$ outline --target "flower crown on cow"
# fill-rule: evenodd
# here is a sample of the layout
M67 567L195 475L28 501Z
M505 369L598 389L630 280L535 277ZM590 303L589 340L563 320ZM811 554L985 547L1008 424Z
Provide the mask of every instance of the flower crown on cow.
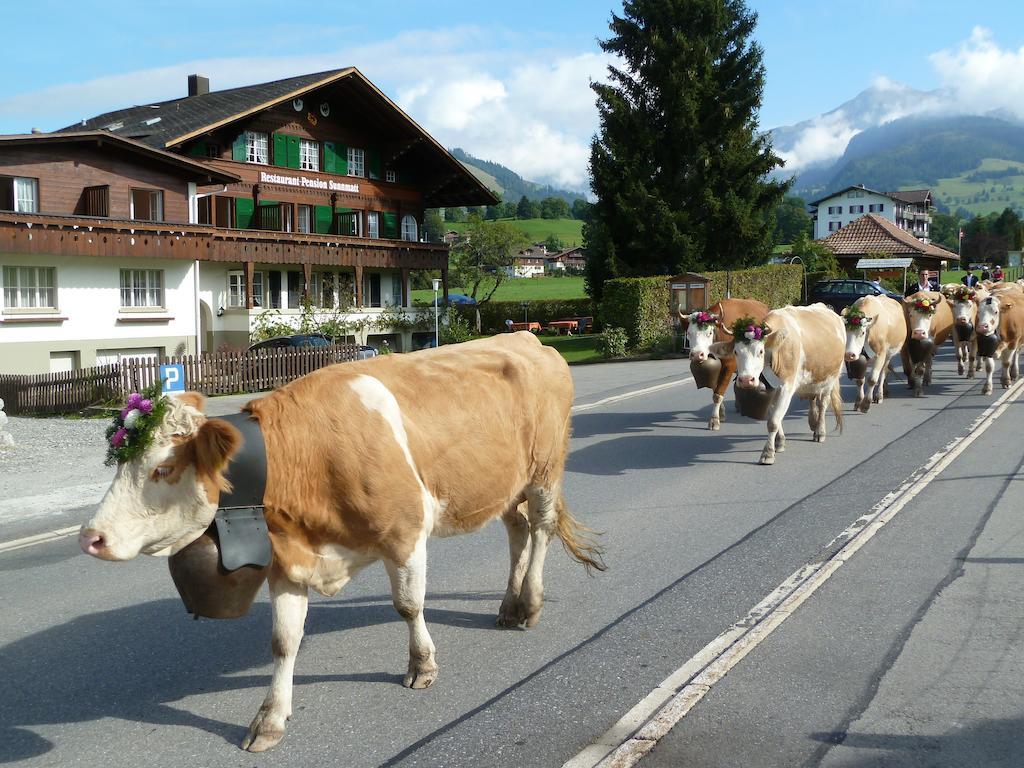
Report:
M736 320L732 326L732 333L735 341L746 343L753 341L762 341L769 331L768 327L763 323L757 324L752 317L743 317Z
M954 293L953 297L955 301L962 302L973 301L977 295L977 291L973 288L965 286L960 286Z
M161 395L162 385L159 381L140 392L134 392L129 395L125 406L115 417L106 431L108 446L105 464L111 466L131 461L139 457L151 445L156 427L162 422L168 406L168 399Z
M701 330L705 330L710 327L714 327L718 322L718 317L705 311L698 311L690 314L688 319L690 323L695 325Z
M851 329L865 328L867 315L858 307L854 306L850 306L845 315L844 320L847 327Z
M930 315L934 314L937 308L938 303L926 297L922 297L915 300L914 305L913 304L915 310L920 313Z

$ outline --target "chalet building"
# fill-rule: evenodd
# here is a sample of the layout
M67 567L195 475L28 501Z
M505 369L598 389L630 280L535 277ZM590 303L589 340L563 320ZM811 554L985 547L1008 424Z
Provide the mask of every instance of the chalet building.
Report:
M415 341L409 331L386 327L386 307L410 307L410 270L440 270L447 295L448 246L421 241L425 208L493 204L499 202L461 164L356 69L347 68L221 91L210 91L207 79L191 75L187 97L109 112L55 132L0 137L0 373L41 373L113 362L125 357L193 353L246 345L265 312L296 324L305 305L345 322L358 342L387 339L393 349L410 349Z
M542 244L535 244L517 254L513 257L511 266L505 267L505 271L510 278L526 278L543 275L547 256L547 248Z
M547 270L553 272L571 270L578 271L586 268L586 253L582 246L572 247L553 254L548 254L545 261Z
M930 243L930 231L932 199L929 189L889 192L879 192L860 185L846 188L810 203L815 239L823 239L866 214L877 214L925 243Z
M924 242L878 213L862 215L854 222L836 231L821 242L834 253L841 266L853 273L861 259L875 259L883 257L912 259L917 266L941 271L947 265L958 261L957 254L930 243Z

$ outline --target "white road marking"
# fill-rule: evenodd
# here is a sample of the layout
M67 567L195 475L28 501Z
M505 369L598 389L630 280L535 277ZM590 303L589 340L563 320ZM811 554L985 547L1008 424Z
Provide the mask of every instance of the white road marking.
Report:
M79 525L69 527L4 542L0 543L0 553L4 553L40 544L47 543L77 534L82 527Z
M683 379L628 392L619 395L611 396L595 402L573 406L571 410L575 413L596 409L596 408L636 397L683 385L690 382L694 381L693 377L688 377Z
M892 519L995 422L1008 406L1024 392L1023 379L1015 384L968 426L965 432L934 454L902 483L830 542L829 547L842 544L841 548L827 560L810 562L800 568L756 605L745 617L728 628L669 676L600 737L564 764L562 768L624 768L635 765L701 700L711 687L787 618L888 522Z
M109 481L98 484L89 484L55 491L35 496L11 499L0 502L0 519L6 517L14 517L16 512L20 512L19 519L53 513L54 508L68 505L85 506L98 503L109 486ZM572 412L586 411L617 402L693 382L692 376L684 379L628 392L613 396L588 404L573 406ZM0 553L11 551L64 538L78 532L81 526L74 526L0 543Z

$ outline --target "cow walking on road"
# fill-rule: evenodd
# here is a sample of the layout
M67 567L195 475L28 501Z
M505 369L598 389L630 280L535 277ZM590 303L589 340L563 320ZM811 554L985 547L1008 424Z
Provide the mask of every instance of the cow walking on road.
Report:
M711 306L708 310L686 314L679 312L680 321L685 331L688 344L691 366L704 364L709 358L711 345L716 342L725 342L731 338L727 330L740 317L750 317L757 323L762 323L770 308L763 303L752 299L724 299ZM736 372L736 364L734 356L728 355L720 359L721 367L713 389L713 404L708 426L709 430L718 430L725 419L724 398Z
M980 361L977 356L977 337L975 331L978 301L987 297L988 293L983 287L970 288L957 284L950 286L944 286L942 292L949 304L953 318L953 336L956 347L958 375L966 374L967 378L974 378L975 371L980 369Z
M901 354L904 370L908 380L908 386L918 398L923 396L923 387L931 385L933 360L937 350L951 335L953 327L953 319L951 310L941 293L932 291L919 291L904 299L904 310L907 322L908 336Z
M846 345L845 358L847 362L854 362L864 353L871 352L866 379L868 386L865 392L865 376L855 380L859 386L854 408L866 414L872 402L880 405L884 399L885 382L891 360L899 354L905 342L907 333L906 321L901 302L886 296L866 296L859 299L843 313L846 329Z
M712 345L714 354L735 354L737 370L737 386L744 388L757 388L766 363L781 382L771 401L768 416L768 437L760 458L760 464L774 464L776 453L784 450L786 437L781 425L794 395L810 401L808 420L815 442L824 443L827 433L825 412L828 404L835 415L837 428L841 431L843 423L842 402L839 383L844 361L846 337L842 318L823 304L817 303L807 307L786 307L770 311L763 324L746 323L750 318L738 320L732 328L733 341Z
M994 293L986 298L979 300L977 312L977 332L980 337L989 337L993 334L998 334L994 354L999 357L1002 363L1001 384L1005 390L1019 378L1019 353L1024 340L1024 295L1012 293ZM982 389L982 394L987 395L993 392L992 382L995 365L993 356L987 355L983 358L985 369L985 382Z
M496 621L502 627L535 626L543 604L542 570L551 539L558 537L571 556L588 567L603 569L597 548L580 537L581 528L567 511L561 491L568 446L573 382L563 357L525 332L416 352L330 366L305 376L244 407L262 430L267 459L264 512L273 551L269 580L272 606L274 670L270 689L241 746L263 752L280 741L291 713L293 668L304 627L309 587L326 596L335 595L359 570L381 559L390 579L394 605L408 625L410 658L404 686L427 688L438 677L435 648L424 620L427 537L468 533L499 517L508 531L511 560L507 590ZM239 447L239 431L225 421L203 416L203 397L192 393L158 404L167 413L151 434L152 442L139 456L122 462L97 512L80 532L80 545L87 553L106 560L129 560L140 553L169 556L201 536L214 520L226 468Z

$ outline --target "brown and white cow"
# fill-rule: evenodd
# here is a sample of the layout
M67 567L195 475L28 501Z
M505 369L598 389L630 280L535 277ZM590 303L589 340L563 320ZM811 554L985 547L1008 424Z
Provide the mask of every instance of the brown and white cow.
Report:
M573 382L563 358L525 331L436 349L331 366L307 375L244 407L263 430L267 459L265 513L274 555L269 578L273 615L272 649L275 661L271 687L241 746L252 751L266 750L280 741L291 713L293 668L305 621L308 589L333 596L356 572L381 559L390 579L395 608L408 624L410 660L404 686L425 689L438 677L434 646L423 618L427 537L463 534L501 517L509 534L511 561L508 585L496 622L503 627L534 626L540 618L543 600L542 572L548 544L557 537L573 557L588 567L602 568L596 548L579 537L580 527L567 511L561 491L568 446ZM241 439L235 427L203 415L201 395L189 394L173 400L153 442L140 458L121 464L96 514L80 530L80 544L87 553L106 560L128 560L139 554L174 554L202 534L214 518L225 469Z
M762 323L770 308L760 301L749 299L735 299L729 298L715 303L705 313L714 318L714 326L697 323L699 312L688 314L679 313L681 323L684 327L689 348L689 355L692 363L699 363L708 360L712 343L728 341L732 336L726 331L740 317L751 317L758 323ZM721 369L713 390L713 406L708 425L709 430L718 430L725 419L724 398L736 372L736 364L733 356L727 355L721 359Z
M871 353L867 378L868 388L864 390L865 378L855 379L858 385L858 392L854 407L864 413L868 412L872 402L879 404L884 400L885 381L890 363L901 351L907 336L906 320L901 302L887 296L863 296L843 312L846 328L846 343L845 358L847 362L854 362L864 353Z
M1002 361L1001 385L1006 388L1019 377L1019 351L1024 342L1024 295L1013 292L994 292L989 297L978 301L977 322L977 333L981 336L987 336L998 331L1000 340L994 352ZM983 357L986 374L982 394L991 394L993 389L992 382L995 365L993 357Z
M960 284L942 287L942 292L950 306L954 324L953 338L956 349L959 376L966 372L967 378L974 378L975 371L980 369L980 362L977 357L977 338L975 332L978 301L985 298L989 295L986 289L978 287L969 288Z
M815 442L824 442L826 438L826 403L830 404L841 432L843 422L840 378L844 362L846 336L842 319L824 304L817 303L807 307L786 307L770 311L764 320L765 332L763 339L735 338L731 341L712 345L714 354L735 354L737 369L737 387L756 388L767 363L780 382L770 405L767 422L768 438L760 458L760 464L774 464L776 452L784 451L786 437L781 425L794 395L810 401L808 420Z
M923 387L931 384L933 359L937 350L951 335L953 328L953 319L951 310L941 293L933 291L919 291L907 297L903 300L908 332L907 339L901 354L904 370L908 380L908 387L914 390L915 396L923 396ZM919 360L913 360L912 348L921 350Z

